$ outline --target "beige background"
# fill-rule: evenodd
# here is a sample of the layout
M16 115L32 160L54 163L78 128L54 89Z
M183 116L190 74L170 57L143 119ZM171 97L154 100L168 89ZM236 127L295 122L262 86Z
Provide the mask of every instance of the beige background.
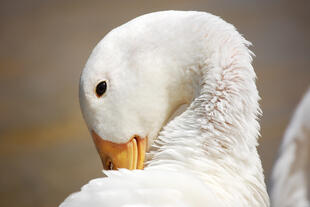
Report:
M310 1L251 0L169 1L131 1L41 0L8 0L0 2L0 175L0 206L21 207L48 207L57 206L63 199L93 178L101 176L101 164L80 113L78 101L78 82L81 71L93 47L111 29L139 15L154 11L171 9L208 11L222 17L229 22L233 23L244 36L254 44L252 48L256 55L254 67L258 75L257 83L262 97L261 103L264 114L261 123L262 127L259 151L262 158L267 181L282 136L294 109L302 95L310 84Z

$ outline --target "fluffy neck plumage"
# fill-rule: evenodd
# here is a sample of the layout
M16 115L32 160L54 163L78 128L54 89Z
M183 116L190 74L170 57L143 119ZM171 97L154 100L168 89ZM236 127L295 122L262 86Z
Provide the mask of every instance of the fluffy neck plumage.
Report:
M248 42L230 25L216 17L211 17L212 25L208 30L204 42L200 43L206 45L203 61L190 68L184 68L184 70L193 70L201 74L197 96L184 112L169 122L160 133L149 154L151 158L148 162L146 169L156 167L165 168L173 170L185 170L195 173L218 193L219 197L223 196L230 206L263 206L269 206L268 196L266 191L261 164L256 148L259 131L259 125L256 118L260 113L258 102L259 98L255 83L255 74L251 64L251 57L250 52L247 48Z

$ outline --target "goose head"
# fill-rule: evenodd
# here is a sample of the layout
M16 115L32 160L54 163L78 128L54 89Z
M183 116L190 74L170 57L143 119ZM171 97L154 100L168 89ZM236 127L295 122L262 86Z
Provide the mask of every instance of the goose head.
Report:
M159 27L151 30L147 28L143 31L131 31L138 26L132 23L127 23L126 25L113 30L100 41L90 56L81 75L79 93L81 110L102 161L104 169L116 169L120 168L137 169L142 169L145 157L145 153L151 145L164 125L183 108L191 102L199 83L193 80L194 76L180 69L185 65L196 61L194 57L186 56L184 52L177 52L181 47L176 48L176 43L170 44L169 34L158 35ZM137 25L143 26L146 22L142 22ZM181 59L180 54L187 57Z
M227 159L227 166L230 159L236 159L236 164L240 161L250 164L249 157L253 157L253 162L260 166L260 162L256 149L259 125L256 118L259 112L258 95L255 83L255 73L251 65L251 54L247 48L248 42L236 31L234 27L215 16L202 12L163 11L141 16L109 32L97 45L90 56L81 75L80 84L80 103L83 115L101 158L105 169L116 169L120 168L137 169L142 169L145 157L145 152L156 145L155 140L163 141L160 135L167 131L165 141L170 140L170 146L174 148L181 143L186 143L186 147L179 147L183 163L189 161L184 156L184 149L189 146L200 146L199 150L191 150L207 155L206 159L216 163L216 158L223 159L224 155ZM168 155L162 159L172 157ZM152 161L154 156L151 152Z
M83 115L97 148L105 169L116 169L120 168L135 169L143 169L146 152L148 156L144 172L154 169L192 172L221 195L232 196L224 199L236 202L234 206L240 206L240 200L234 198L243 198L244 206L254 206L261 202L268 207L268 199L260 160L256 149L259 132L258 116L260 112L258 103L259 97L255 82L256 75L251 64L252 59L251 54L247 47L249 43L240 35L232 25L213 15L202 12L164 11L141 16L109 32L97 45L90 56L82 72L80 82L80 104Z

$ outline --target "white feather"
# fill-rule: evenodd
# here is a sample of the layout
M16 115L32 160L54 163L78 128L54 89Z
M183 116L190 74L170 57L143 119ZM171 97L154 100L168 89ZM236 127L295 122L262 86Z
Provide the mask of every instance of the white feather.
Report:
M153 207L172 206L178 207L201 206L206 206L206 204L212 206L221 206L214 193L204 185L202 181L192 175L185 173L174 172L158 170L146 170L142 171L138 170L134 171L121 170L120 173L108 172L108 178L100 178L93 180L82 188L81 192L76 193L67 198L65 202L60 207L70 206L81 207L90 206L97 207L134 206L136 207L141 206Z
M148 136L150 149L144 171L137 170L130 172L126 170L107 172L108 177L94 180L64 201L61 207L86 206L232 206L269 206L261 163L256 149L259 132L257 117L260 113L258 102L259 98L255 83L256 76L251 64L251 52L246 48L249 44L235 29L232 25L213 15L202 12L165 11L143 15L112 31L97 45L89 59L81 76L80 89L80 99L82 111L89 128L93 129L103 138L118 143L126 142L133 134L138 133L141 137ZM94 84L103 79L110 80L110 88L104 99L100 100L93 94Z
M272 173L271 194L271 201L273 206L290 207L310 207L309 192L310 186L309 182L310 168L309 158L310 142L310 88L298 106L288 127L285 133L281 147L279 156L276 162Z

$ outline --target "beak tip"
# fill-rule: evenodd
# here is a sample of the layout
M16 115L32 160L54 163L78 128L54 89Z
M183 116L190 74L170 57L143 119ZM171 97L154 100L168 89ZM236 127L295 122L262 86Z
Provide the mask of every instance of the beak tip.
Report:
M132 136L130 140L126 143L115 143L103 139L92 130L92 136L98 152L102 161L103 167L106 170L116 170L119 168L126 168L130 170L139 169L143 169L144 167L145 154L146 152L147 138L141 138L137 135Z

